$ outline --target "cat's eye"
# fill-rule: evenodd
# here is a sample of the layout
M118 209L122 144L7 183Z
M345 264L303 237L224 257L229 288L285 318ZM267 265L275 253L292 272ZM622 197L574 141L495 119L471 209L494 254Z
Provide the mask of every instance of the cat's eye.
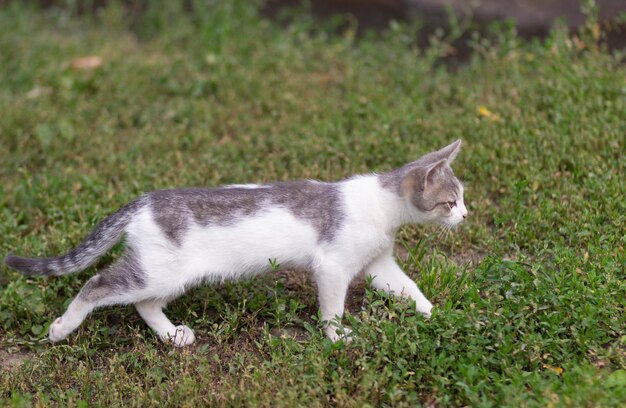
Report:
M451 208L452 208L456 207L457 203L456 205L456 201L450 201L446 203L448 204L447 205Z

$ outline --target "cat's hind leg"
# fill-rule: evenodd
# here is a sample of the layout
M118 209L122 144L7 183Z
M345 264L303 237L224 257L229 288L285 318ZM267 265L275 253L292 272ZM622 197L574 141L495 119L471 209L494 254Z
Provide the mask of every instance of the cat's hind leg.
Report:
M52 322L49 328L49 338L51 342L57 342L64 339L80 325L91 311L98 307L119 304L133 303L141 289L145 286L143 273L136 258L129 252L118 261L105 270L89 279L69 306L63 315Z
M168 318L164 315L163 309L165 306L165 301L160 300L150 299L135 304L137 311L145 321L149 327L151 327L164 342L170 342L177 347L182 347L192 344L195 340L195 336L193 332L189 327L182 325L174 326Z
M339 265L325 263L317 266L314 272L315 279L317 284L321 318L323 322L325 334L334 342L345 338L352 330L341 326L341 320L344 312L346 295L350 281L350 275Z
M417 311L428 317L430 317L433 306L429 300L422 293L414 281L405 274L395 261L393 255L391 248L374 260L365 270L367 276L371 276L373 288L383 290L393 295L411 299L415 301Z
M89 302L82 299L80 293L70 304L68 308L62 316L57 318L50 324L49 331L49 340L54 343L58 342L64 339L77 328L94 308L95 306ZM95 278L100 278L97 274L94 278L90 279L89 283Z

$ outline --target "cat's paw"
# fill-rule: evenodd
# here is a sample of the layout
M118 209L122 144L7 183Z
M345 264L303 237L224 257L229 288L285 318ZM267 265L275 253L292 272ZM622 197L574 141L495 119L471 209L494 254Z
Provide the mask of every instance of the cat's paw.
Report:
M430 318L432 314L433 305L428 301L426 299L426 301L419 303L416 304L416 309L419 313L423 314L426 319Z
M193 344L195 340L195 336L193 331L187 326L183 325L175 326L175 333L168 333L168 337L164 340L171 342L175 347L182 347L187 346Z
M61 317L58 317L49 327L49 333L48 337L51 342L54 343L58 342L66 338L72 332L66 327L64 327L63 322Z
M330 327L326 327L325 332L327 336L332 342L336 342L342 340L348 343L352 341L351 335L352 331L351 329L344 326L340 327L332 326L328 326Z

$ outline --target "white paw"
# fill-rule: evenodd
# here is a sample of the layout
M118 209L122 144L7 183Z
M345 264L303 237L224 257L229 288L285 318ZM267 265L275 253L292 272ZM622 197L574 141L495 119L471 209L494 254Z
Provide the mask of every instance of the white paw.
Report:
M329 326L325 328L325 332L327 336L331 341L336 342L340 340L344 340L346 342L350 342L353 340L350 336L352 332L351 328L343 327Z
M59 317L50 325L49 330L49 340L53 343L59 342L67 337L70 333L72 332L63 326L61 317Z
M416 309L418 312L423 314L425 318L430 318L432 313L433 306L430 302L426 300L426 301L419 303L416 305Z
M195 336L192 330L188 326L180 325L176 326L174 334L168 333L167 337L164 341L169 341L176 347L182 347L190 345L195 341Z

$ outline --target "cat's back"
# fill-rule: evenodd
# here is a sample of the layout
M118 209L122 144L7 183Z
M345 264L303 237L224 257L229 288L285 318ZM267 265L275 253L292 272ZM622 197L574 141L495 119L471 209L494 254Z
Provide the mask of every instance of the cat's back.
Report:
M186 220L195 222L205 226L210 225L226 225L234 223L239 218L256 213L266 205L268 200L267 188L263 186L240 186L209 188L190 188L158 190L147 193L146 197L154 217L159 223L168 224L182 222Z
M320 240L331 240L341 225L341 221L345 216L342 203L342 191L336 183L327 183L309 180L258 185L235 185L212 188L187 188L158 190L147 193L144 197L149 212L149 216L158 226L166 237L175 242L180 242L188 230L192 227L216 228L235 227L249 220L260 219L270 213L285 213L285 219L292 218L296 221L312 227L318 235Z

